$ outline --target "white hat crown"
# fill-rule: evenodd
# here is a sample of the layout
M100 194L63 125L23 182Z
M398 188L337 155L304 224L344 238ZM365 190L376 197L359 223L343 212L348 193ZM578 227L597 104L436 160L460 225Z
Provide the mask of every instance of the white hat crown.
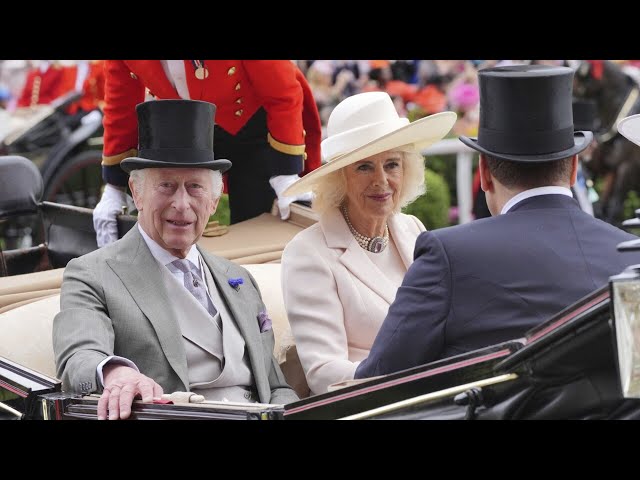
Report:
M328 121L327 128L327 138L323 140L321 146L323 160L326 162L369 143L383 136L409 124L409 120L399 116L389 95L384 92L364 92L347 98L334 108Z

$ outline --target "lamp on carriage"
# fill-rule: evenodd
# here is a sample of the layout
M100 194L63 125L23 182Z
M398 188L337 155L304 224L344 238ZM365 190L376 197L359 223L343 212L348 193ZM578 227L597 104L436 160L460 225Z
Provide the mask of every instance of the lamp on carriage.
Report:
M618 373L621 392L624 398L640 398L640 264L628 266L621 274L613 276L609 279L613 329ZM640 239L621 243L616 247L620 252L640 250ZM635 226L640 226L639 218L635 218Z

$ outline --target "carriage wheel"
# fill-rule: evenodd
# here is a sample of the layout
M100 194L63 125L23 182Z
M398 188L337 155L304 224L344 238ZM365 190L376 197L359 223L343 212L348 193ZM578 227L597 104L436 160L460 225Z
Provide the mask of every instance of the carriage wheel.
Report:
M62 165L45 187L42 200L58 203L90 208L94 208L99 201L103 184L101 168L102 154L100 150L88 150L78 154Z

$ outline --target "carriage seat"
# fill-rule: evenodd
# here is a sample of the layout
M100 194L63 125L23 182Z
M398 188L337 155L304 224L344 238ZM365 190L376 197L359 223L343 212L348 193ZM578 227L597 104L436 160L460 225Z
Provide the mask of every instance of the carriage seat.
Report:
M63 268L49 272L45 280L43 273L11 277L13 286L3 288L0 283L0 302L12 295L26 294L28 296L18 305L5 305L6 310L0 314L0 355L22 365L52 377L56 377L55 364L52 343L52 328L53 320L60 308L59 287L61 283ZM260 288L262 296L272 321L275 338L274 354L279 363L288 382L301 398L308 396L309 391L296 349L287 318L282 295L280 277L280 264L271 263L267 264L243 265L255 278ZM39 278L40 283L35 285L41 290L24 291L20 284L29 285L29 280L20 277Z

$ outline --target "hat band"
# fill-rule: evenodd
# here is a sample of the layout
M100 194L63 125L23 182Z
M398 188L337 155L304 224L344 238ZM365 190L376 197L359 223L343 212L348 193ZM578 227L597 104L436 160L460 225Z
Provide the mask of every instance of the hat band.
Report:
M138 158L171 163L183 163L187 164L214 161L214 153L209 149L181 148L163 148L161 149L140 149L138 153Z
M367 144L404 126L409 124L409 120L405 118L396 118L396 119L370 124L333 135L321 142L321 147L323 158L325 162L349 152Z
M575 144L574 137L574 125L566 128L545 131L533 132L529 131L519 132L508 132L480 127L478 134L478 145L490 151L502 154L521 155L537 155L558 152L572 148Z

